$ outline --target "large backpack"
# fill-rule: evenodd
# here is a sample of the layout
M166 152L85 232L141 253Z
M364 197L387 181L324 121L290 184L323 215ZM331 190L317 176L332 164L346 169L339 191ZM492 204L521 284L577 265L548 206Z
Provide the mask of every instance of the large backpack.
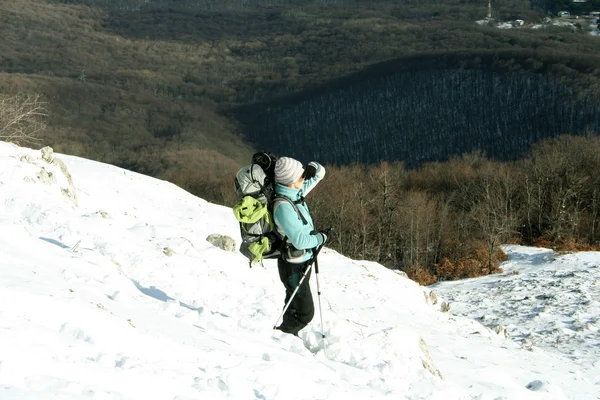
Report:
M253 155L251 164L245 166L238 171L235 178L235 191L239 200L233 208L234 215L239 222L242 241L239 251L248 258L250 266L253 262L260 262L264 259L280 257L284 242L275 231L275 226L272 214L274 201L288 201L295 209L297 213L301 216L296 204L284 197L275 197L274 168L278 157L268 152L258 152Z

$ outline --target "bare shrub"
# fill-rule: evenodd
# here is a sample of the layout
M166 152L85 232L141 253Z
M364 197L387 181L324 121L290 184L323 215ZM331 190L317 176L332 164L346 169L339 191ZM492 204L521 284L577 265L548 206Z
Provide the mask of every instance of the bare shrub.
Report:
M440 280L452 280L456 279L457 273L457 268L455 264L451 262L448 258L444 257L439 264L436 264L435 267L437 272L437 276L438 276Z
M18 144L23 143L34 143L39 141L38 136L36 136L46 128L45 119L48 115L45 107L45 103L40 99L40 95L19 94L15 95L10 95L0 94L0 140L6 141Z
M437 276L431 274L427 268L420 265L411 265L406 269L406 273L410 279L415 281L423 286L429 285L434 283L438 280Z
M435 265L436 274L439 280L454 280L477 277L493 273L498 273L503 271L499 268L499 263L508 259L507 255L501 249L496 249L493 256L491 268L489 258L488 249L485 243L480 242L472 244L472 247L467 256L462 257L454 262L446 257L442 258L441 262Z
M544 234L544 235L537 237L533 238L532 243L534 246L542 248L552 248L553 246L553 238L548 234Z
M473 258L467 258L469 259L460 260L457 265L458 276L455 277L455 279L460 279L471 278L479 276L486 275L488 270L487 267L487 263L479 259Z

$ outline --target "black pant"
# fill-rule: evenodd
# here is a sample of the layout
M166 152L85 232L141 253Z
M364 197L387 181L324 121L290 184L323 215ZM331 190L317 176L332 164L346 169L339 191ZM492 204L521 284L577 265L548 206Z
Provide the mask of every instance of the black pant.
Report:
M283 316L283 323L277 328L284 332L296 335L303 328L314 318L314 305L309 283L311 271L309 271L292 301L289 307ZM309 263L295 264L289 263L279 257L278 262L278 266L280 278L286 289L285 305L289 300L293 292L298 285L304 271L307 267Z

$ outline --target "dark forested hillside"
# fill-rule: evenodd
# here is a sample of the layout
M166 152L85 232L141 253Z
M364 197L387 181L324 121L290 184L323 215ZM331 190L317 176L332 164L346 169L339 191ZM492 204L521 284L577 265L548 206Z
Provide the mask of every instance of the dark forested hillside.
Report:
M599 64L600 59L593 57L571 66L568 74L564 76L565 66L556 57L540 57L531 53L497 53L481 52L476 54L421 56L388 62L347 78L311 91L235 110L238 119L243 122L248 139L258 146L304 159L315 157L328 163L346 164L401 160L409 167L415 167L423 162L443 160L451 156L479 150L491 158L502 160L514 160L527 151L530 145L544 138L566 134L600 133L600 93L578 84L576 69L590 69Z

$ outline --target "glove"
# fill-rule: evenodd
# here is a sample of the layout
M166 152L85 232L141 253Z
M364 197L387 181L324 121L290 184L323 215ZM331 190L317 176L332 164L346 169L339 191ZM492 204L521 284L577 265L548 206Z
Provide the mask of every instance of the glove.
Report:
M321 231L322 232L318 232L317 234L318 240L321 242L317 245L319 246L322 246L327 240L327 235L326 233Z
M307 180L311 179L316 176L317 169L318 165L316 163L312 162L310 163L304 167L304 172L302 176L305 180Z

